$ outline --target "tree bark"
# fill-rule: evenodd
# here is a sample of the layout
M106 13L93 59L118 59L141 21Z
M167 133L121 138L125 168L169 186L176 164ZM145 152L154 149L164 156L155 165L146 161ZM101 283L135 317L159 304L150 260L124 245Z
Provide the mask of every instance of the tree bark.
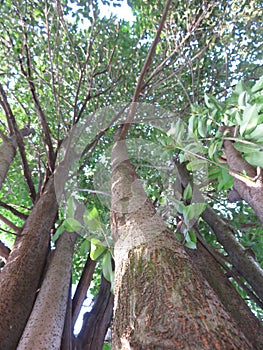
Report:
M229 173L233 176L234 180L234 187L235 191L239 194L240 198L246 201L254 210L257 216L263 224L263 168L259 168L257 169L251 165L242 158L242 154L234 148L233 142L229 140L225 140L223 145L227 160L227 162L230 168Z
M4 260L8 260L7 259L11 251L1 240L0 242L0 257L4 259Z
M74 246L76 241L77 235L73 233L64 232L59 238L57 242L55 251L52 252L52 257L32 311L20 341L17 350L29 349L33 350L38 348L42 350L60 349L61 340L64 327L68 296L70 286L72 262Z
M16 154L16 148L12 139L13 138L7 138L1 143L0 148L0 190L1 190L7 174L9 168Z
M102 349L106 333L110 325L112 319L113 309L113 303L114 297L111 291L111 285L102 275L100 289L94 305L91 311L85 314L84 315L82 328L77 338L79 350L100 350Z
M237 325L251 343L255 350L259 350L263 349L263 328L256 316L252 312L229 280L225 273L222 270L215 259L202 243L198 242L197 245L197 249L186 249L191 258L195 266L199 269L222 303L231 316L235 321Z
M111 228L115 246L116 277L115 282L115 300L113 330L113 348L117 350L124 349L202 349L252 349L252 346L230 318L223 306L211 288L192 264L190 258L182 246L176 239L172 231L168 229L148 198L133 167L128 158L124 142L115 142L112 153L112 186Z
M40 198L36 203L25 223L18 242L9 255L7 262L0 275L0 296L1 294L0 305L1 322L0 333L0 343L3 349L15 350L27 321L37 294L37 290L45 262L49 247L50 231L54 223L57 211L57 205L54 187L53 178L51 178L44 192Z
M263 271L255 259L251 255L247 253L245 249L236 239L232 230L214 211L211 207L207 204L206 208L202 214L202 217L204 220L211 228L215 234L219 243L222 245L228 254L231 262L236 269L247 281L252 287L257 294L261 301L263 300L263 292L262 288L263 282ZM180 177L181 185L185 188L190 181L189 176L184 164L177 163L176 166ZM201 192L198 196L202 197Z
M92 280L93 273L96 266L97 262L93 260L92 261L89 255L88 257L85 265L75 293L72 302L72 322L74 325L76 321L83 303L86 298L87 292L88 289Z
M221 243L224 248L229 255L230 260L233 265L236 269L247 281L252 287L257 294L259 298L263 301L263 271L255 259L251 255L247 253L244 247L238 242L233 233L231 229L213 210L208 204L206 208L202 215L202 217L212 229L216 236L219 243Z

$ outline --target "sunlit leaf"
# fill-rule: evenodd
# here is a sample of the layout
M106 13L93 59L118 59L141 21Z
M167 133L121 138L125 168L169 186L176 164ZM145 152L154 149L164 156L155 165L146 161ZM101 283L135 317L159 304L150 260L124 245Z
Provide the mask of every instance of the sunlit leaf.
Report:
M252 105L254 106L249 106L245 108L243 116L243 119L240 126L240 135L247 134L251 133L256 127L259 119L258 109L257 105Z
M91 241L90 256L92 260L96 260L100 258L104 253L107 249L107 247L99 240L95 238L92 238Z

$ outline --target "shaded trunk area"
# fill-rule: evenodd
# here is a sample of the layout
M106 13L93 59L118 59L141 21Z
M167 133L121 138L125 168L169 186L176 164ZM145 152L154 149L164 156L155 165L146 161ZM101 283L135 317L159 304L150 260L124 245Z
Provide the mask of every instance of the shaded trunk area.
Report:
M112 178L111 185L112 195L111 224L112 234L115 244L115 261L116 265L114 317L113 326L113 349L119 349L192 349L253 349L251 345L228 314L212 289L193 265L183 246L176 239L173 232L168 229L148 198L144 190L133 166L130 162L126 150L125 141L116 141L112 153Z
M82 329L77 338L76 345L77 350L96 350L102 349L106 333L110 325L112 319L113 307L113 303L114 297L111 291L111 285L102 275L100 289L94 305L91 311L84 314L83 321L83 325Z

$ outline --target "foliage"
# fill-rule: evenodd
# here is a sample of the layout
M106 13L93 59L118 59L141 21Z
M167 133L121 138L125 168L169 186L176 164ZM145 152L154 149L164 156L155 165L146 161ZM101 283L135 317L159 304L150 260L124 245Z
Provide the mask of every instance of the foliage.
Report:
M262 111L263 101L262 54L263 32L261 21L261 1L174 1L140 93L139 102L146 102L172 112L168 119L170 127L169 131L148 126L143 123L132 126L128 138L136 141L131 145L141 146L142 153L131 152L131 158L150 198L181 241L189 248L196 249L197 237L192 224L197 223L202 236L209 245L225 253L209 228L200 218L206 205L194 199L194 187L188 186L181 192L174 186L177 176L168 171L175 161L186 162L191 175L205 193L207 202L212 205L220 216L234 227L236 237L243 246L254 251L261 266L263 266L263 242L262 228L250 207L243 202L230 204L227 199L227 191L233 187L233 180L224 161L223 140L230 138L235 141L235 147L252 166L263 167L263 116ZM19 148L8 173L8 177L1 191L0 200L16 209L23 215L19 216L0 205L0 214L15 226L10 226L7 221L1 223L1 239L11 248L33 206L33 199L27 186L31 178L37 195L41 195L48 178L54 170L54 165L50 164L50 154L59 155L62 143L74 126L88 125L97 110L130 102L137 82L160 20L164 4L156 1L128 0L135 17L134 21L128 22L119 19L112 15L101 18L99 1L65 1L52 2L6 1L1 4L0 43L0 82L6 92L18 129L28 125L36 130L34 134L23 140L27 162L22 161ZM100 115L96 131L91 130L85 142L92 146L80 161L78 176L78 191L73 193L61 207L51 237L54 244L63 231L78 232L79 236L75 249L73 264L73 284L77 283L80 277L88 255L99 262L94 274L94 287L91 293L96 294L102 270L106 279L112 283L114 276L111 259L114 255L110 233L108 198L103 200L96 191L96 170L100 164L110 171L109 149L112 145L116 124L102 131L103 119ZM0 131L6 135L14 134L4 108L0 112ZM109 180L105 179L100 196L105 197L109 192ZM80 202L85 203L85 210L80 217L76 217L76 209ZM236 134L232 138L221 127L236 127ZM156 165L154 150L157 146L162 152ZM145 143L153 145L146 156L143 150ZM176 229L182 220L184 224L180 234ZM251 302L250 307L260 315L258 308ZM118 7L122 1L116 0L112 5ZM25 164L29 169L29 175L25 174ZM245 300L248 295L242 290ZM101 1L107 5L110 1Z

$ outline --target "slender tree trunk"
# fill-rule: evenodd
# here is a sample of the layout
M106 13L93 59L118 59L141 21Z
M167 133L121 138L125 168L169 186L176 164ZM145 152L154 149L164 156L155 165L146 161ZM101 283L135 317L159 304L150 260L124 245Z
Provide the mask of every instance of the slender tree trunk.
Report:
M106 333L110 325L112 319L113 309L113 302L114 298L111 292L111 285L102 275L100 289L94 305L91 311L84 314L82 330L80 332L77 338L77 349L82 350L100 350L102 349Z
M2 187L4 182L9 168L16 154L16 149L13 140L10 138L6 138L2 143L0 146L0 191Z
M32 311L20 341L17 350L27 350L42 349L40 350L60 349L61 340L65 321L65 318L68 301L68 295L70 286L72 262L74 246L76 241L77 235L72 233L65 232L59 237L55 251L52 252L52 257Z
M9 168L16 154L16 150L17 144L14 135L11 137L7 137L3 135L2 134L3 140L3 141L0 146L0 191L2 187L4 182ZM27 128L24 128L19 131L21 138L25 138L23 137L28 136L35 131L32 129L25 127Z
M252 286L254 290L263 302L263 271L258 263L251 254L247 253L244 247L238 242L233 233L231 229L213 210L209 205L202 214L203 218L212 229L216 236L218 241L222 244L224 248L229 255L231 262L236 269L248 282Z
M247 253L245 248L241 245L235 237L233 230L219 217L209 205L207 205L206 208L202 214L202 217L211 228L215 234L217 238L218 242L220 242L228 254L231 262L235 268L247 281L253 288L257 294L259 298L263 301L263 291L262 287L263 283L263 271L254 257ZM182 186L185 188L190 181L189 175L186 169L184 164L180 164L176 164Z
M163 221L156 213L154 207L146 195L134 168L130 162L127 155L124 141L114 143L112 155L112 198L111 227L115 245L116 276L115 281L115 302L113 328L113 348L117 350L123 349L185 349L228 349L245 350L253 348L245 337L238 329L211 288L192 264L190 258L172 232L168 229Z

